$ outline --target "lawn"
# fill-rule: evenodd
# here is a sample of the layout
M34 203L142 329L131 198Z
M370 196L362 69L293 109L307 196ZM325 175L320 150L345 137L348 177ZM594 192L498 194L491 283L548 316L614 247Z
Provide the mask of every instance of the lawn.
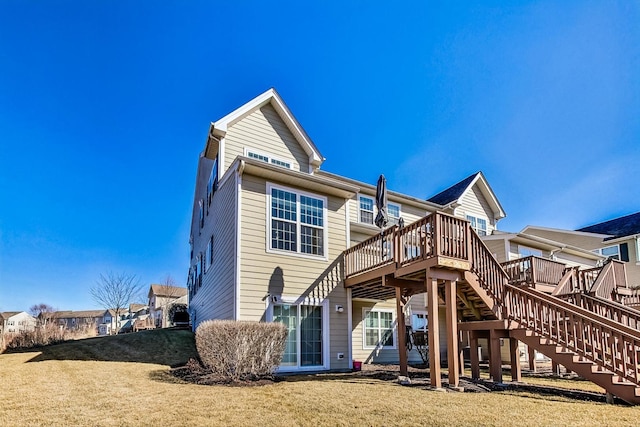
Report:
M462 393L433 391L417 387L409 387L363 375L333 374L291 377L279 382L257 387L204 386L185 383L169 374L170 366L183 363L194 354L193 336L189 331L159 330L114 337L96 338L57 345L38 351L0 355L0 425L84 425L88 426L191 425L448 425L516 425L520 426L599 425L637 425L640 414L640 408L589 402L525 392ZM568 387L581 386L579 382Z

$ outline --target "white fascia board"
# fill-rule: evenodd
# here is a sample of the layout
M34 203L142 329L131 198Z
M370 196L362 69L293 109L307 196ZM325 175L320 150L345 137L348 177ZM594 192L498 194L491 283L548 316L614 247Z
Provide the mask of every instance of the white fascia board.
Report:
M459 198L451 203L455 203L462 199L473 187L477 183L479 184L481 192L487 200L491 206L493 210L495 216L498 220L506 217L506 213L504 211L495 194L489 185L487 181L481 171L476 176L464 191Z

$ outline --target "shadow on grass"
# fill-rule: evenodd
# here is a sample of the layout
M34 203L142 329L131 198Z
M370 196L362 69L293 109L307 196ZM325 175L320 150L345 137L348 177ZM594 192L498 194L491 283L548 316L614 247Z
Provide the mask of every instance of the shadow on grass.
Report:
M197 357L194 335L191 331L174 329L158 329L121 335L90 338L19 351L23 353L28 353L38 352L39 354L28 361L29 363L54 360L101 361L147 363L165 365L173 367L184 365L191 358Z

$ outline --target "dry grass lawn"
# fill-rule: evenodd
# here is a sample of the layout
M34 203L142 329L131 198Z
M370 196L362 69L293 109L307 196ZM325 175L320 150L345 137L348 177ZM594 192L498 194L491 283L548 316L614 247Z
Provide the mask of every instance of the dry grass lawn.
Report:
M526 392L461 393L432 391L414 387L403 387L392 382L354 375L331 375L292 377L284 381L258 387L201 386L182 382L169 374L169 366L183 363L194 354L193 336L189 331L146 331L119 337L96 338L53 346L42 351L0 355L0 426L42 425L117 426L161 425L174 426L243 425L485 425L551 426L582 425L638 425L640 408L587 402Z

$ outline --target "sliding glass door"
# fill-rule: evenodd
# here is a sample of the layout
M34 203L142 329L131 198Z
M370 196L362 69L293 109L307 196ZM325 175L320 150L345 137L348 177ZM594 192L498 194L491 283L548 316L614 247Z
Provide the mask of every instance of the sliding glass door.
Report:
M293 304L274 304L273 309L273 321L282 323L289 329L281 367L286 368L302 368L323 367L324 363L323 326L323 307L315 305Z

